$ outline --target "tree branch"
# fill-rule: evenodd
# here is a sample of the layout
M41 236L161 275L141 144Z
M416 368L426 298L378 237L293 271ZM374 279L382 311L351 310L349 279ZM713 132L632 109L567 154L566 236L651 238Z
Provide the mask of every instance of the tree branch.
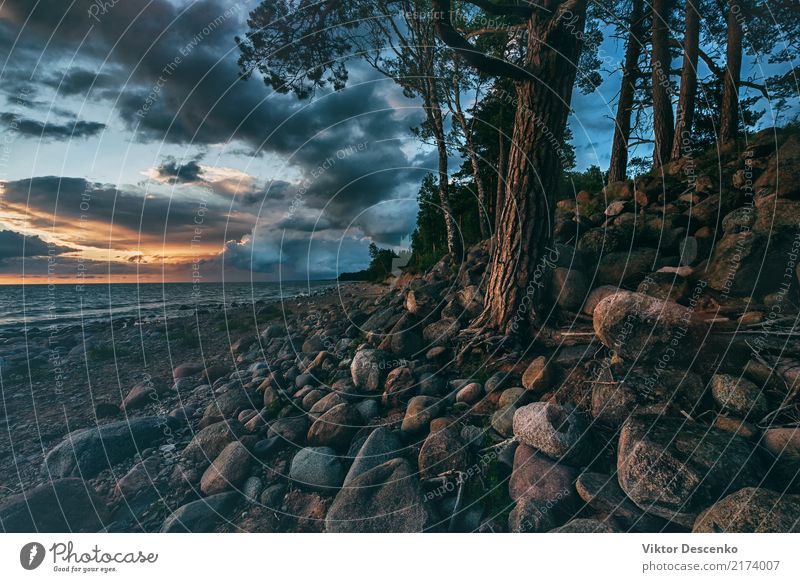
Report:
M499 28L489 27L480 28L472 31L467 32L465 36L467 39L485 34L504 33L515 30L525 29L528 26L524 24L518 24L516 25L512 25Z
M489 0L464 0L468 3L480 8L488 14L512 16L516 16L522 18L528 18L533 14L536 9L547 9L543 7L532 3L524 5L509 4L503 5L495 4Z
M444 43L452 48L469 64L479 70L491 75L507 77L514 80L522 80L529 79L529 75L522 69L503 59L492 57L477 49L471 44L456 30L452 24L450 15L451 11L451 0L432 0L433 13L435 26L438 35Z
M702 48L698 48L698 53L700 57L706 64L713 75L720 79L724 79L725 75L725 70L718 65ZM770 99L769 93L765 85L756 83L750 80L740 80L738 84L741 87L748 87L759 91L766 99ZM677 39L670 39L670 45L681 48L683 47L682 42Z

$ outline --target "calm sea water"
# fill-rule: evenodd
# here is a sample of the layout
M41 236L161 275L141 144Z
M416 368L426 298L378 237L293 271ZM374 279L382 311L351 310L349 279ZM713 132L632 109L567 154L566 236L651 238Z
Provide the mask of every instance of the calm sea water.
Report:
M208 307L237 304L251 304L257 301L284 299L317 293L336 286L336 281L314 281L310 282L256 283L211 283L200 285L197 293L193 294L192 283L114 284L84 285L80 292L75 285L14 285L0 286L0 329L41 327L53 325L66 325L127 317L133 317L143 320L168 317L185 313L186 306Z

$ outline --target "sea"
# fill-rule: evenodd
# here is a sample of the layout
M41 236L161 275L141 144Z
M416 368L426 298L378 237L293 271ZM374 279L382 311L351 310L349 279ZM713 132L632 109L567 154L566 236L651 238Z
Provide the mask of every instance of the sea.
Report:
M297 281L299 282L207 283L196 285L190 283L86 284L79 286L73 284L51 285L0 285L0 330L26 329L90 323L112 319L131 318L143 322L187 314L188 309L252 304L262 301L271 301L318 294L340 285L335 281Z

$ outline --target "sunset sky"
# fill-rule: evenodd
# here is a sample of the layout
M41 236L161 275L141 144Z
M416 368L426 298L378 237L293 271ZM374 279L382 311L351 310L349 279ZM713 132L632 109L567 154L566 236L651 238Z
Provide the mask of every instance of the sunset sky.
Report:
M199 271L203 281L328 278L366 266L368 244L400 245L413 230L417 211L416 194L423 176L437 167L434 152L417 142L408 129L422 120L419 102L405 98L394 83L354 60L348 87L340 93L321 93L309 102L274 93L257 78L239 81L234 36L246 30L245 18L255 2L157 0L79 1L49 0L0 0L0 283L76 281L84 274L89 281L188 281ZM594 95L575 95L572 121L579 166L607 165L618 77L612 74ZM612 38L602 45L607 55L618 55L622 47Z

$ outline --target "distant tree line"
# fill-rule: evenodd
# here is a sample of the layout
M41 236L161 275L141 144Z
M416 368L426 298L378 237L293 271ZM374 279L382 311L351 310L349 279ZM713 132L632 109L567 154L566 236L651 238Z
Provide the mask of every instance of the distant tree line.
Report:
M369 245L368 251L370 258L370 263L368 267L361 271L339 274L338 281L356 281L383 282L392 274L393 262L398 256L392 249L380 249L374 242Z

